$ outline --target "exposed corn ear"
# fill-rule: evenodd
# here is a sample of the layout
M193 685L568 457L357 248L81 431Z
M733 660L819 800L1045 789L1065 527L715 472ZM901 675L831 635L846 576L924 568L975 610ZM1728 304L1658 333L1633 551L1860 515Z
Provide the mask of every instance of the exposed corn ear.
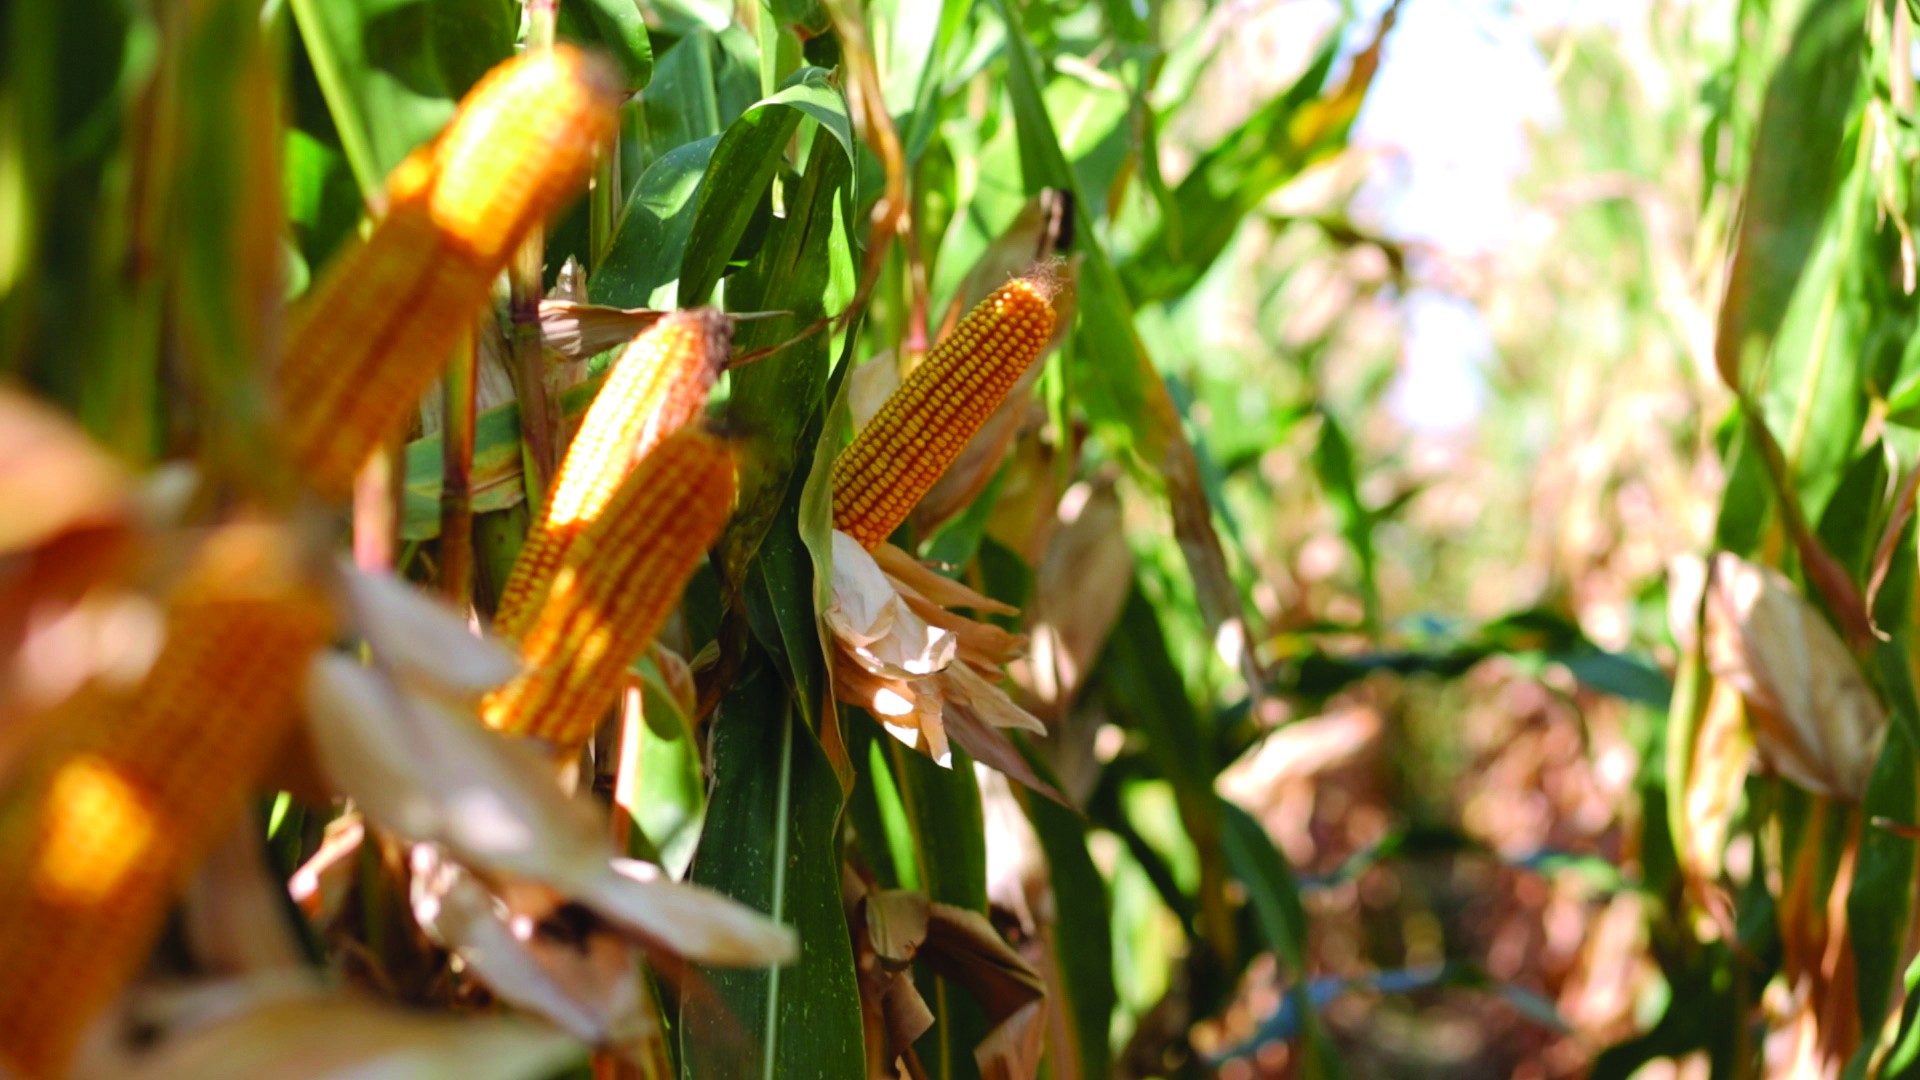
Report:
M200 858L217 842L294 720L295 699L309 659L325 642L332 622L325 596L301 577L284 530L240 523L213 534L167 602L164 641L148 673L130 694L90 688L63 709L55 734L29 750L0 798L0 966L11 975L0 979L0 1073L30 1077L61 1075L81 1033L143 965L175 893Z
M885 541L957 456L1047 344L1053 328L1052 281L1043 274L1011 280L978 304L905 380L833 464L834 526L870 550Z
M618 694L626 667L647 648L681 596L686 583L729 519L736 489L733 455L727 444L693 426L669 436L633 469L601 512L568 544L552 582L524 636L522 650L526 672L482 701L482 716L489 726L505 732L543 738L566 751L584 744Z
M555 478L544 514L531 530L502 591L494 622L497 632L516 639L523 636L571 541L604 510L631 468L671 434L700 417L710 391L727 357L731 338L731 320L713 308L670 313L634 339L622 353L589 408Z
M522 237L552 214L586 182L596 150L614 134L620 100L619 83L602 63L569 46L527 54L496 67L469 92L449 127L433 142L415 151L388 179L389 211L368 237L334 260L290 316L277 383L292 454L310 484L328 498L345 498L359 466L383 439L393 434L441 370L453 345L487 302L492 282L504 268Z

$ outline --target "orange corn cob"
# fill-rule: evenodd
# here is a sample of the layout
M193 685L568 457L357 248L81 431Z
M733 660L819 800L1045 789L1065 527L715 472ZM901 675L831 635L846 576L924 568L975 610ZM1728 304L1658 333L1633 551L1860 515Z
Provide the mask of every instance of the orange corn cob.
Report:
M177 888L241 810L247 793L294 721L297 695L309 657L325 643L332 622L324 595L300 578L285 532L265 525L239 523L210 537L166 604L164 641L148 673L129 694L91 687L61 708L54 734L26 751L0 799L0 972L0 1074L39 1077L62 1074L82 1032L143 966Z
M604 509L569 545L522 643L526 672L482 701L482 716L489 726L505 732L544 738L562 750L573 750L588 740L608 707L617 699L627 665L645 650L679 600L686 583L730 517L735 491L734 459L727 444L696 427L687 427L668 437L628 474Z
M494 621L496 632L520 639L572 540L601 513L633 466L672 433L698 418L728 353L732 325L725 315L712 308L670 313L633 340L618 359L589 408L554 481L545 512L529 534L504 587Z
M1053 330L1052 283L1044 274L1012 280L979 303L906 379L832 465L834 526L871 550L885 541L958 455L1044 348Z
M332 499L349 495L354 473L381 441L395 432L440 371L464 329L484 309L493 283L524 236L568 201L587 180L596 150L613 136L621 97L618 83L602 63L569 46L526 54L492 70L470 91L450 125L431 143L413 152L388 180L389 211L369 236L336 259L290 316L277 383L292 456L313 487Z

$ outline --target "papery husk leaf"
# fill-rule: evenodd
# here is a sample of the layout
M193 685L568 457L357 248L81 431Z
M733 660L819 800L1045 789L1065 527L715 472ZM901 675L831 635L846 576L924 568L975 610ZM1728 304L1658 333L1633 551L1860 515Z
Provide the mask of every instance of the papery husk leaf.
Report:
M621 308L596 305L561 299L547 298L539 303L539 317L543 346L548 351L570 360L584 360L604 351L623 345L655 324L665 313L642 308Z
M118 1080L204 1080L209 1077L353 1077L357 1080L516 1080L552 1074L581 1057L581 1046L571 1037L539 1024L505 1017L461 1018L436 1017L344 997L314 994L291 998L281 995L221 1020L174 1034L110 1072Z
M976 716L993 727L1023 730L1042 736L1048 734L1045 726L1038 719L1017 706L1001 689L966 664L954 664L942 673L944 697L950 707L969 710Z
M979 716L970 708L949 703L943 719L948 737L977 761L999 771L1033 791L1078 812L1070 800L1060 791L1037 774L1005 733Z
M242 817L213 850L186 887L181 904L180 921L194 958L203 969L218 974L239 975L278 970L299 970L306 962L289 928L284 899L275 895L278 885L270 873L261 847L262 839L255 821Z
M852 429L856 434L870 422L900 385L901 372L893 352L889 350L881 353L853 369L848 378L847 399Z
M927 537L972 505L992 480L1022 431L1044 424L1046 413L1031 400L1031 391L1045 369L1044 354L1025 371L1002 402L973 435L956 458L915 507L910 516L915 535Z
M987 670L997 670L1003 665L1024 655L1027 644L1027 638L991 623L977 621L957 614L903 587L899 595L911 611L932 627L950 632L956 641L956 657L963 666L968 665Z
M367 817L414 841L439 843L468 865L540 879L605 857L608 851L589 807L562 796L554 782L551 766L531 745L490 734L470 716L458 714L438 702L409 695L345 656L329 655L316 660L307 686L310 727L327 769Z
M1862 798L1887 727L1888 714L1836 631L1782 574L1723 552L1715 557L1705 599L1706 622L1705 653L1709 671L1741 691L1759 755L1772 769L1808 790L1857 803Z
M1030 611L1029 683L1038 713L1046 720L1059 720L1070 710L1124 608L1133 575L1134 560L1124 535L1120 500L1111 483L1083 484L1071 488L1061 502L1058 524L1037 567Z
M942 670L952 662L958 642L951 633L932 627L912 610L876 562L853 538L836 531L833 535L833 602L822 615L841 647L872 673L898 679L928 675Z
M1035 1076L1045 1040L1045 979L1003 940L982 913L946 904L930 903L927 937L920 955L935 972L967 989L980 1003L994 1027L974 1051L983 1076L1023 1079Z
M429 845L421 844L412 849L411 904L417 923L438 943L447 948L501 1000L546 1019L591 1045L633 1045L658 1030L642 1004L638 956L624 938L603 926L577 926L555 918L565 899L550 889L521 882L493 891Z
M798 940L792 929L777 923L753 909L702 886L672 881L659 867L630 859L615 859L607 874L574 883L577 897L610 920L676 954L695 958L707 966L761 967L791 963L798 958Z
M485 873L546 884L650 942L698 962L720 965L774 965L795 955L791 931L719 894L651 877L619 859L590 805L561 794L548 763L526 741L507 739L483 729L474 716L456 713L433 700L407 696L343 656L319 660L309 681L309 709L318 746L338 782L369 818L410 839L439 844L463 864Z
M932 602L946 608L969 608L988 614L1017 615L1018 609L980 593L961 582L947 577L892 544L881 544L869 554L884 573L893 580L896 589L909 589Z
M457 699L475 699L517 676L523 668L517 656L496 638L476 633L465 617L438 598L390 574L364 572L343 561L342 570L361 631L372 649L406 683Z

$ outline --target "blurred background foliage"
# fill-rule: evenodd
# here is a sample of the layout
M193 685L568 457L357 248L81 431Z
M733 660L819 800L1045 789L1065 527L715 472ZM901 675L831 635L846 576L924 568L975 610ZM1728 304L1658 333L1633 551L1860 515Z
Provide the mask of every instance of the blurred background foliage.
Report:
M714 730L648 726L635 851L799 925L806 959L784 973L711 973L712 1000L677 1026L680 1068L724 1075L728 1041L757 1047L776 1075L852 1075L861 1047L842 873L985 913L1047 981L1049 1076L1903 1076L1920 1067L1914 933L1914 479L1920 466L1920 360L1915 335L1913 10L1902 0L1323 3L1306 0L773 0L560 0L557 32L615 56L635 93L594 191L548 233L547 295L626 309L700 304L785 315L742 325L740 347L775 351L729 377L722 408L757 453L745 487L774 493L690 594L678 644L738 653ZM204 0L176 4L11 0L0 63L0 359L129 460L242 458L217 349L194 348L194 307L240 302L225 241L279 203L289 295L353 232L386 173L527 30L510 0ZM853 366L923 349L959 305L1015 270L1045 235L1074 262L1078 311L1005 464L945 521L920 521L922 550L1023 611L1034 648L1012 675L1052 734L1023 748L1078 814L985 770L943 772L856 718L819 716L818 658L784 651L813 613L783 590L809 528L798 482L842 419ZM480 605L511 561L538 478L516 399L510 321L480 377L472 520ZM427 404L407 452L399 564L424 581L442 565L439 406ZM926 1076L973 1076L988 1014L942 975L921 972L938 1023L917 1048ZM1712 613L1738 567L1702 557L1717 549L1801 604L1815 628ZM1864 746L1878 764L1866 790L1820 790L1781 759L1822 762ZM564 410L579 410L608 355L542 375ZM313 852L325 819L311 814L274 856L287 869ZM1891 724L1833 704L1834 681L1863 682ZM257 33L268 71L234 59Z

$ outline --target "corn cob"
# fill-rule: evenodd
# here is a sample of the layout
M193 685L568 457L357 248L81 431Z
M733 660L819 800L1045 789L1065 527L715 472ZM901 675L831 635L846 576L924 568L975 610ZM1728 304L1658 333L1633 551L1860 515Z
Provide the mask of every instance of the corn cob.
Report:
M292 457L313 487L330 498L345 498L359 465L398 427L439 372L458 338L487 302L492 285L524 235L552 214L585 183L596 150L614 134L620 97L618 83L600 62L568 46L523 55L494 69L468 93L454 119L435 141L415 151L388 179L389 212L368 237L335 260L290 316L278 379Z
M715 309L705 308L669 314L633 340L617 361L588 410L553 483L545 511L528 536L503 589L494 622L496 631L515 640L523 635L569 544L604 508L633 466L669 435L699 417L729 350L731 322Z
M59 1075L87 1025L141 968L176 890L244 805L244 797L293 722L296 695L310 655L325 643L332 620L323 594L300 579L284 532L254 523L224 528L208 540L167 602L164 642L150 670L129 695L90 688L63 710L53 735L31 749L0 800L0 972L0 1073L32 1077Z
M508 733L544 738L563 751L583 745L618 694L627 665L647 648L680 597L685 585L730 516L735 492L734 460L728 445L696 427L688 427L667 438L632 470L604 508L569 545L522 643L526 672L482 701L482 717L489 726Z
M1044 274L1012 280L979 303L902 383L871 421L833 463L834 526L871 550L885 541L952 462L1043 349L1053 330L1052 284Z

